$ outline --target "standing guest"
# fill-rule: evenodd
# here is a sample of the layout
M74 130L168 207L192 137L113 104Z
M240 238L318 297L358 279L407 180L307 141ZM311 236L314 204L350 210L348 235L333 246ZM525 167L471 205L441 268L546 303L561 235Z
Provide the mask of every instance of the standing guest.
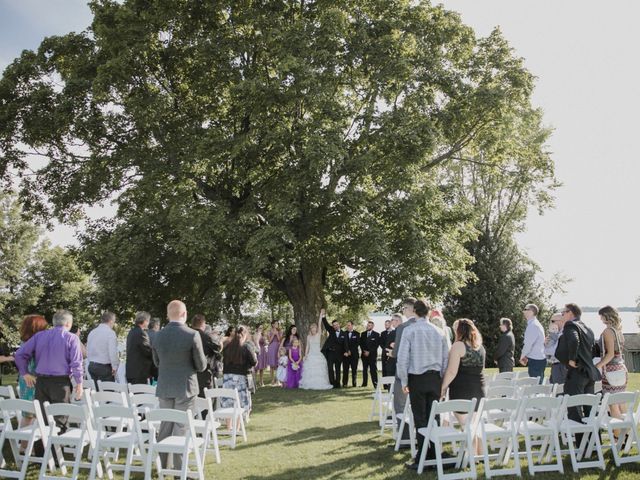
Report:
M156 390L156 395L159 400L159 408L173 409L183 411L189 410L194 411L196 397L199 392L197 374L206 368L206 359L203 349L200 335L186 325L187 311L185 304L178 300L172 300L167 307L167 315L169 322L155 337L153 349L153 361L158 368L159 374ZM158 434L159 441L171 436L184 436L184 426L170 422L162 422ZM161 454L162 465L168 468L180 469L182 464L180 455L169 457L165 454Z
M152 348L157 334L160 330L160 320L161 319L153 317L149 322L147 333Z
M256 370L258 377L259 386L264 387L264 381L263 377L264 371L269 365L268 360L269 360L268 356L267 343L265 336L263 333L263 326L259 325L256 330L254 337L254 342L259 348L257 361Z
M525 331L524 342L520 360L520 364L528 367L528 375L531 377L538 377L541 384L544 379L544 374L547 362L546 359L544 345L545 337L543 328L537 317L539 310L537 306L533 304L527 304L523 312L524 317L528 323Z
M238 326L235 336L223 350L223 359L224 367L223 384L224 388L235 389L238 391L241 406L247 412L250 407L250 394L248 388L248 381L247 376L252 368L256 365L257 360L252 350L246 343L249 336L248 329L244 326ZM233 407L233 399L224 397L221 401L221 408L227 408Z
M449 333L452 330L447 326L443 316L439 315L432 315L433 312L440 312L437 310L432 310L429 315L428 319L430 323L431 323L435 326L440 330L441 330L447 341L448 347L451 349L452 339Z
M131 384L147 384L152 375L152 367L153 363L152 350L148 335L146 331L150 321L150 313L141 311L136 313L134 327L129 331L126 342L126 359L125 370L127 382Z
M348 321L346 325L347 330L346 335L346 355L343 362L342 386L347 388L349 373L349 369L351 369L352 382L352 386L356 388L357 376L357 370L359 354L360 334L355 330L352 322Z
M448 388L450 400L461 399L470 400L475 398L477 402L475 408L477 412L481 398L485 398L485 380L483 372L486 354L482 342L482 338L475 324L470 319L460 319L455 322L453 328L456 340L451 347L448 358L448 365L442 383L441 398L445 398ZM467 419L464 415L455 413L456 417L461 424L468 422L474 422L474 419ZM479 443L477 437L475 441L476 453L479 454Z
M103 381L114 381L119 364L117 337L113 329L116 321L116 317L114 313L106 311L101 315L101 323L89 333L87 344L87 355L89 363L88 371L92 379L97 383L98 380Z
M293 343L294 338L300 340L297 332L297 328L295 325L291 325L287 330L286 335L282 339L280 347L284 348L286 350L287 354Z
M206 359L206 365L204 370L197 372L197 377L199 389L198 396L204 398L204 389L213 387L213 380L216 361L218 361L222 358L220 345L216 342L211 334L206 333L206 319L204 315L200 314L195 314L191 322L191 328L195 330L199 334Z
M515 349L515 338L512 331L513 327L511 319L507 318L501 318L499 323L500 335L496 349L493 356L494 362L498 367L500 373L505 372L512 372L515 365L514 353Z
M345 332L341 330L339 322L335 319L330 325L327 319L325 310L322 308L320 314L322 318L322 322L328 334L328 336L323 345L321 350L327 361L329 381L335 388L340 388L340 371L343 360L347 355L347 345Z
M293 389L298 389L302 373L302 357L299 340L296 336L293 340L288 353L287 375L286 382L286 388Z
M407 320L396 327L395 332L395 340L393 349L390 357L393 357L396 365L396 377L394 385L394 408L396 412L403 412L405 406L407 395L403 390L402 384L397 369L397 356L401 343L404 330L416 322L416 314L414 309L414 305L417 300L412 297L403 300L402 313ZM406 428L402 433L402 439L405 440L409 438L408 430ZM402 419L396 419L399 428Z
M387 370L387 366L388 354L386 347L387 343L387 338L392 331L391 323L391 319L389 319L384 321L384 330L380 334L381 359L382 375L384 377L389 375Z
M282 339L282 334L278 320L271 321L271 328L267 335L268 346L267 349L267 354L268 358L267 363L270 369L271 379L270 381L271 385L277 384L277 379L275 373L278 367L278 361L279 357L278 353L280 344Z
M567 371L566 366L561 363L555 356L555 353L559 339L562 334L561 330L564 325L561 313L556 313L551 318L548 334L545 340L545 353L551 365L550 384L564 384L565 382Z
M362 386L366 388L368 381L368 371L370 372L372 384L375 390L378 382L377 369L377 351L380 344L380 334L373 330L374 325L374 321L368 321L366 331L361 334L360 339L360 344L362 356L363 372L363 382Z
M442 332L427 320L429 308L425 300L416 300L411 312L418 317L416 321L404 331L399 347L397 359L397 374L400 379L403 392L409 394L416 432L418 452L422 450L425 439L417 430L427 427L433 402L441 399L442 376L447 368L448 354L447 340ZM431 444L426 456L428 460L435 459L435 446ZM408 469L417 470L418 463L417 459L406 465Z
M72 314L65 310L58 310L53 317L53 328L46 330L40 331L34 335L18 349L15 355L15 362L19 373L27 387L35 387L35 399L39 401L42 407L45 402L54 403L70 403L73 386L70 379L75 381L75 396L78 400L82 397L83 387L82 353L79 338L69 332L73 322ZM54 419L61 432L66 431L68 417L59 416ZM36 362L35 375L29 373L29 364L33 358Z
M70 334L71 333L75 335L80 339L80 343L83 355L83 359L84 357L86 360L87 354L87 349L85 345L83 344L82 339L82 332L80 328L77 324L74 324L70 330Z
M601 376L598 370L594 365L592 359L592 352L595 341L593 331L582 322L580 318L582 312L578 305L571 303L566 305L561 313L564 324L555 354L556 358L567 367L567 373L564 385L564 395L594 394L594 382L600 380ZM568 411L568 418L580 423L585 413L579 407L570 407ZM579 445L581 439L581 435L576 435L576 440Z
M627 369L622 355L622 351L624 344L624 337L622 333L621 319L617 310L610 306L605 306L599 310L600 319L605 325L605 330L603 331L599 340L601 353L601 360L594 366L603 372L602 377L602 394L614 393L618 393L626 391L628 378ZM617 418L623 418L625 412L621 410L620 405L611 405L610 410L611 416Z
M229 326L226 331L224 336L222 340L222 346L223 348L232 341L236 334L236 327L234 326Z
M19 329L20 337L23 343L27 342L31 338L37 333L48 328L48 324L45 318L40 315L26 315L22 321ZM27 385L22 375L19 375L18 380L20 395L20 399L31 401L35 400L35 387ZM32 356L27 365L27 373L32 376L36 376L36 357ZM23 413L23 417L20 422L20 428L25 427L33 423L34 418L31 414ZM21 451L26 447L26 442L21 442Z

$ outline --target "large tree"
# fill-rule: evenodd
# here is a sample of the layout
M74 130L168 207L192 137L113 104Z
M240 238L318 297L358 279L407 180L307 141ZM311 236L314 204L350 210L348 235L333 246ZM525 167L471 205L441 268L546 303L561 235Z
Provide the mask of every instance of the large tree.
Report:
M38 51L26 51L5 70L0 86L0 173L22 172L23 198L31 208L72 221L84 205L111 199L118 203L118 220L94 228L87 238L97 258L120 256L121 271L142 266L139 279L148 278L166 296L240 296L247 283L256 280L285 295L303 332L325 302L327 291L340 303L360 304L371 301L384 305L410 292L434 297L458 289L468 277L465 267L470 258L463 246L473 236L468 207L441 185L443 174L465 149L528 108L533 80L497 30L486 38L477 38L455 13L410 0L242 1L196 2L139 0L117 1L91 1L94 20L88 31L44 39ZM41 156L45 162L29 162L29 155ZM194 285L188 285L188 274L194 274Z

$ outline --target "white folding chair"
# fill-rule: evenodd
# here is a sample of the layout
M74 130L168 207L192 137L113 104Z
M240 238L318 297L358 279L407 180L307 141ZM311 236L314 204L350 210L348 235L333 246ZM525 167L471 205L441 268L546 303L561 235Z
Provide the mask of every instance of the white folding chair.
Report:
M372 421L376 416L379 420L380 427L384 424L383 417L383 412L385 408L385 404L388 402L389 394L383 387L386 386L394 385L396 377L386 376L380 378L373 394L372 395L372 405L369 420Z
M515 398L517 395L517 388L511 385L507 385L505 386L499 386L488 388L486 394L486 398L490 399L491 398Z
M145 448L145 441L148 436L142 433L138 419L138 413L135 408L115 405L95 406L93 412L97 435L96 445L91 464L90 480L94 480L99 468L102 463L109 478L113 478L113 470L124 471L124 480L128 480L132 471L145 472L146 453ZM126 450L125 465L111 463L111 458L117 458L119 450ZM122 425L127 425L126 431L113 430L112 425L114 421ZM142 465L134 465L134 460L139 460Z
M555 385L551 384L545 385L534 384L536 385L527 385L519 387L518 396L521 398L535 397L546 396L555 396Z
M514 475L521 476L520 462L518 450L517 417L520 400L511 398L482 398L477 415L477 425L474 435L481 438L485 471L487 478L502 475ZM492 449L500 449L495 456L497 466L502 464L503 468L491 468L490 453ZM512 459L515 465L510 468L503 467ZM497 422L492 419L497 417L501 419Z
M149 394L156 395L156 386L147 384L128 384L128 392L131 394Z
M206 454L209 450L210 441L213 445L213 450L217 464L221 463L220 456L219 445L217 431L221 424L214 420L212 413L213 409L213 403L211 398L206 398L196 397L194 409L195 413L195 418L193 421L196 435L204 440L201 456L204 465Z
M518 433L524 436L529 473L534 476L536 472L556 471L564 473L558 436L557 413L561 409L562 399L557 397L534 397L522 399L518 416ZM533 451L534 444L541 446L538 452ZM537 456L537 465L534 461L534 452ZM549 463L555 455L555 464ZM539 443L534 440L541 439Z
M15 399L16 397L13 388L10 386L0 386L0 400L5 399ZM2 431L4 427L4 417L0 415L0 431ZM11 414L12 418L15 417L15 414Z
M94 380L92 379L83 379L83 389L88 389L92 391L96 391L96 384Z
M231 436L230 441L219 440L219 444L227 444L234 448L236 447L238 434L241 434L244 442L247 442L247 438L244 420L244 410L241 406L239 396L236 389L220 388L214 389L204 389L205 397L212 400L216 399L216 406L212 412L214 420L219 420L226 425L228 419L230 422L230 430L226 429L217 433ZM233 403L231 407L222 407L221 403L223 399L231 399Z
M503 372L499 373L495 373L491 379L492 380L502 379L511 381L512 380L516 378L516 373L514 372Z
M540 382L539 377L520 377L522 378L517 378L512 381L511 384L517 387L521 388L527 386L531 386L540 385Z
M98 390L101 392L118 392L128 394L128 387L126 383L113 382L109 381L105 381L97 380Z
M96 435L92 423L92 419L86 406L63 403L53 404L45 402L44 407L49 427L49 443L46 449L40 472L39 480L44 480L66 478L77 479L80 468L91 469L91 463L82 461L84 447L89 447L89 457L95 448ZM48 474L47 466L52 458L54 450L62 476ZM64 433L59 432L54 421L57 416L68 416L68 427ZM72 451L73 457L72 461L65 459L64 452ZM72 466L71 477L67 477L67 466ZM102 477L102 472L100 468L98 476Z
M503 379L497 378L499 379L495 379L487 381L487 389L492 389L498 387L508 386L512 386L513 384L513 380L507 379Z
M555 394L556 396L560 396L564 395L564 384L555 384Z
M515 374L515 379L524 378L529 377L528 370L522 370L520 371L514 372Z
M633 392L624 392L605 395L602 401L598 417L599 423L599 428L607 431L609 439L609 443L616 466L626 463L640 462L640 447L635 419L633 413L639 397L639 391ZM626 411L621 418L612 417L609 412L611 405L619 405L623 411ZM628 453L635 444L638 453L632 455ZM615 438L614 431L618 431L618 439ZM591 448L587 454L591 455Z
M8 478L25 479L29 463L42 463L43 459L32 456L34 443L41 439L45 450L48 446L48 433L42 415L40 404L37 400L30 401L15 399L2 399L0 403L0 411L4 419L4 427L0 435L0 478ZM3 453L4 444L8 441L10 445L18 471L6 469L6 463ZM14 429L11 420L13 414L21 419L23 413L33 416L34 420L30 425ZM24 455L19 454L20 442L26 442L27 446ZM53 459L50 459L49 468L54 469Z
M561 409L559 415L559 429L563 439L566 439L569 449L573 471L577 473L580 468L599 468L604 470L605 466L599 436L599 427L597 415L600 403L600 395L581 394L583 395L564 396ZM580 422L568 418L568 408L590 409L588 415L582 418ZM594 448L597 455L597 460L588 460L582 461L587 450L592 451ZM575 434L582 434L582 438L576 452Z
M149 420L150 432L145 474L145 479L151 479L152 469L154 462L158 475L162 479L166 475L180 475L180 480L186 480L188 476L195 474L199 480L204 480L203 463L200 455L203 439L197 437L194 428L191 410L186 412L169 409L158 409L147 413L147 417ZM158 422L168 422L180 424L185 427L185 434L181 436L171 436L159 441L156 437L157 432L154 426ZM169 455L182 455L182 470L164 468L161 463L160 458L161 453ZM193 454L196 467L195 473L189 470L191 454Z
M445 479L449 480L470 478L475 479L477 475L474 457L473 428L473 416L476 403L476 399L470 400L450 400L441 402L435 401L433 402L427 426L417 430L425 439L421 450L418 468L418 474L422 473L426 464L436 465L439 480ZM452 415L456 413L466 415L467 422L460 424L451 423L445 426L438 425L437 416ZM443 446L447 442L457 447L458 455L453 459L449 459L444 463L442 456ZM455 462L459 472L444 474L443 464ZM427 461L426 457L430 441L434 443L436 459ZM469 464L470 468L468 472L460 469L465 468L465 463Z
M410 445L412 459L416 456L416 438L415 425L410 402L410 397L407 395L404 408L402 413L397 413L396 418L400 421L400 425L396 435L396 440L394 450L399 451L401 445ZM405 427L410 435L408 440L402 438Z

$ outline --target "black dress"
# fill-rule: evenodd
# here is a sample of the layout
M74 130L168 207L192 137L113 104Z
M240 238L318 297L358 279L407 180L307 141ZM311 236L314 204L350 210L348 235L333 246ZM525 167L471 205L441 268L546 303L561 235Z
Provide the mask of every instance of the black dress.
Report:
M458 399L470 400L476 397L477 401L475 409L477 410L481 398L485 397L485 382L483 372L486 353L484 347L482 346L475 350L465 344L465 354L460 360L460 365L456 376L451 383L449 387L449 397L451 400Z

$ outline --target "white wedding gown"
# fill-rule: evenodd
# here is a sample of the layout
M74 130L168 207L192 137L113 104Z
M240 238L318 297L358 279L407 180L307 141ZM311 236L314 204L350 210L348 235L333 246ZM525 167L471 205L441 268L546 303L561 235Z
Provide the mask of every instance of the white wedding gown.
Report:
M313 335L308 335L307 340L309 347L309 352L303 363L302 376L299 386L301 389L320 390L332 389L334 387L329 383L327 362L325 356L321 353L320 346L320 334Z

